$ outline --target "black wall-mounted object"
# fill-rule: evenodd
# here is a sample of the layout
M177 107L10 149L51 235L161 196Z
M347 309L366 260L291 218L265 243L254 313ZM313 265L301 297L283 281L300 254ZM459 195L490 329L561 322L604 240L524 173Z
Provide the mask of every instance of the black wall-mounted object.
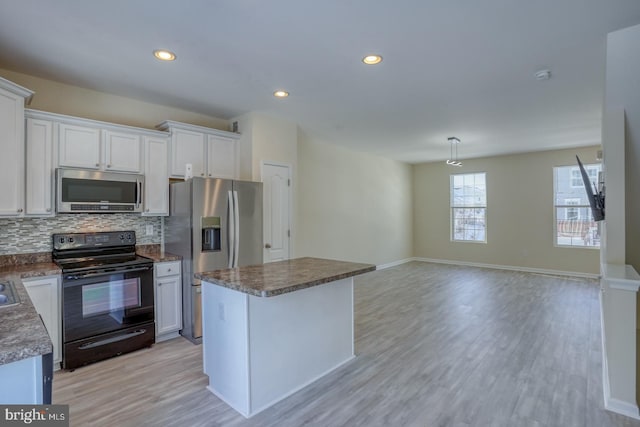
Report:
M592 184L584 167L578 156L576 155L577 162L580 169L584 185L590 205L593 217L595 221L601 221L605 219L605 197L603 192L598 190L598 183Z

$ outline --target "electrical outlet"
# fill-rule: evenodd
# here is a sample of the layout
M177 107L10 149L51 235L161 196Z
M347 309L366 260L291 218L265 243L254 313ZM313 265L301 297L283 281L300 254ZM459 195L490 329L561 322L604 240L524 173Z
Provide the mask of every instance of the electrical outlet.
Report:
M146 225L146 235L148 236L152 236L154 233L154 228L152 224L148 224L150 225Z

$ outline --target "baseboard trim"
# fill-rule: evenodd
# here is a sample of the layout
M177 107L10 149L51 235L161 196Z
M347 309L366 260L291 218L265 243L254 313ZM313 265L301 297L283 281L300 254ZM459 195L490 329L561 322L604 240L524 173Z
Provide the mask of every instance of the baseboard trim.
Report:
M376 270L381 270L396 266L410 262L415 260L415 258L407 258L399 260L388 263L382 264L376 266Z
M411 260L415 261L436 263L474 267L495 269L533 273L550 275L578 277L582 278L599 279L601 275L587 273L566 271L546 269L533 268L517 266L500 265L451 260L437 259L416 257Z
M605 396L605 402L604 406L606 410L613 412L638 420L640 420L640 415L639 411L638 406L630 403L613 398Z

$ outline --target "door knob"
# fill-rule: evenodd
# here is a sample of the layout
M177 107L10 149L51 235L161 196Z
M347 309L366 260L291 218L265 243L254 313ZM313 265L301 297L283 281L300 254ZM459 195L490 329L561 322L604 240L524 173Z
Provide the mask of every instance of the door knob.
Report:
M271 244L267 243L266 245L265 243L265 248L268 249L272 248L271 247Z

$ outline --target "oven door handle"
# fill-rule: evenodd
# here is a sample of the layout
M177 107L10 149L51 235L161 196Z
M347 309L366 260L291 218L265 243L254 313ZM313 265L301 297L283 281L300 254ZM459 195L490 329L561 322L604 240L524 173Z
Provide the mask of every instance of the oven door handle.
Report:
M139 329L125 334L105 339L93 342L89 342L82 345L77 348L81 350L86 350L116 342L121 341L135 337L146 333L146 329Z
M69 275L64 276L65 279L70 280L75 280L103 276L109 275L113 273L119 274L140 271L145 271L149 270L153 268L151 265L147 267L142 267L127 269L122 269L110 271L104 271L96 273L93 273Z

